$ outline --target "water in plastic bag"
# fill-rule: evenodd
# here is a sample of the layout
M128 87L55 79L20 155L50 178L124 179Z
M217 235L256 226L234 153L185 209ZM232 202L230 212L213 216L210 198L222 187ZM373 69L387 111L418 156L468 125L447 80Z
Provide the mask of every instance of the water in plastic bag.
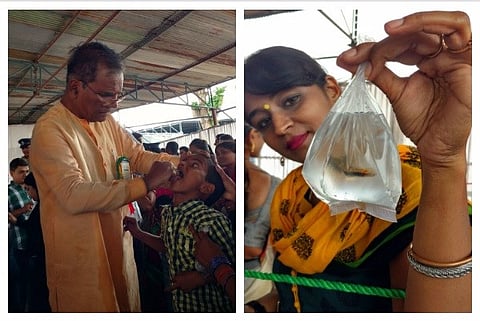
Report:
M382 112L366 86L364 71L365 67L362 63L350 83L335 104L320 127L315 134L306 156L302 172L303 176L317 198L328 204L332 215L343 213L356 208L376 217L396 223L396 214L395 209L401 193L401 166L397 148L392 138L390 129Z

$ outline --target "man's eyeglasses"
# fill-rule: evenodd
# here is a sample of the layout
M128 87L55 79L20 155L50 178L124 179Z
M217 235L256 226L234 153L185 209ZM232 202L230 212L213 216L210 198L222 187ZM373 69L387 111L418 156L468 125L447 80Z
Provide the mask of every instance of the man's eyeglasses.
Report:
M87 82L83 81L82 81L88 89L98 96L101 101L112 103L110 102L115 102L119 103L125 99L125 94L124 92L118 93L102 92L98 92L89 86Z

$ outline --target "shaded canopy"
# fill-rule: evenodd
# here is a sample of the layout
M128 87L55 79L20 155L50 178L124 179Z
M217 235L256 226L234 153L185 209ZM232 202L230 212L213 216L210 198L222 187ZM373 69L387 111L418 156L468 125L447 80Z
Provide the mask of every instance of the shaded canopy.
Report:
M132 10L78 10L9 10L8 17L8 124L32 124L61 97L65 88L66 64L70 50L80 44L91 41L101 41L121 54L126 67L124 89L127 93L126 98L120 103L119 108L128 108L166 100L202 90L235 78L235 60L236 48L235 29L236 23L235 10Z

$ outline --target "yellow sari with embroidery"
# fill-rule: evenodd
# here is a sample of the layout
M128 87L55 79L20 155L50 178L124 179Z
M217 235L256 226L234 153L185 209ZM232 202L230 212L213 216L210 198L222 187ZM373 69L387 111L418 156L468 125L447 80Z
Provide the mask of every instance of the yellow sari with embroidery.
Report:
M353 262L361 258L370 243L383 231L393 223L373 217L367 213L354 210L345 213L331 216L328 205L320 201L314 207L305 197L309 189L302 175L302 166L291 172L278 187L272 201L271 216L272 243L274 248L279 255L278 259L285 265L291 267L294 271L306 274L322 273L335 257L343 262ZM421 173L419 155L415 147L400 145L398 148L402 164L402 194L397 206L397 220L405 216L418 206L421 192Z

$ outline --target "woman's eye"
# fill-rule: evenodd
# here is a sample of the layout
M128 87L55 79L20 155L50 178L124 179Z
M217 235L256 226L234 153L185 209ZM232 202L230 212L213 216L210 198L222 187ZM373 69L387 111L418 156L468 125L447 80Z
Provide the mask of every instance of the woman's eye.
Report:
M284 104L284 106L289 107L291 107L295 105L299 102L300 98L301 98L300 95L293 95L295 96L291 96L285 99Z
M271 122L271 118L269 116L268 118L264 118L259 120L255 122L252 122L255 128L260 131L266 130L269 126Z

